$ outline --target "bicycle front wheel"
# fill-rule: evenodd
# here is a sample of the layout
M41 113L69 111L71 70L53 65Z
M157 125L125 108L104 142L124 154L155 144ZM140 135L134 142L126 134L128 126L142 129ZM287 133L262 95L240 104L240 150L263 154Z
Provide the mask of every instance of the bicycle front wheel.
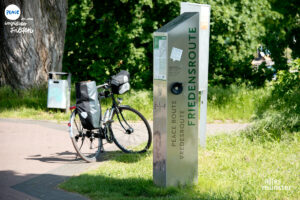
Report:
M94 162L100 159L102 141L99 135L101 134L94 132L93 131L84 129L80 120L79 114L78 114L76 110L72 113L70 120L70 124L69 131L72 142L75 149L79 156L84 160L88 162Z
M147 151L151 145L152 139L151 129L147 121L141 113L134 109L130 107L125 106L121 106L116 110L114 111L112 119L113 119L113 123L110 124L113 136L113 141L123 152L128 153L142 153Z

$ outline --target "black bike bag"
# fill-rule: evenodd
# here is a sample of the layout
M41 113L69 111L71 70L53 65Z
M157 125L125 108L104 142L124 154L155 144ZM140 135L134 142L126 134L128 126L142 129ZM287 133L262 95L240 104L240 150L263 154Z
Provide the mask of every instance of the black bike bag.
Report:
M77 111L79 114L81 122L84 128L89 130L93 129L100 128L100 121L101 109L98 98L98 92L97 90L95 81L86 81L82 82L76 83L76 107Z
M130 82L130 76L129 72L122 70L117 74L111 77L111 82L112 92L115 94L123 94L128 91L129 91L130 87L129 80Z

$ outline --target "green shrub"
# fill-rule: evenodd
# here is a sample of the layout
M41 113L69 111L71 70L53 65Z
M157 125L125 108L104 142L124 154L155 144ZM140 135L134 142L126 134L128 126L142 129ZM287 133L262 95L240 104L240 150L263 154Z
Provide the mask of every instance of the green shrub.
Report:
M95 80L99 83L104 82L107 78L123 69L127 70L131 73L133 88L152 88L152 70L153 46L152 33L159 28L179 15L181 0L104 0L100 1L92 0L77 1L68 0L69 8L63 65L64 70L72 72L74 80ZM285 15L278 11L273 10L270 0L245 0L241 1L221 0L190 0L196 3L205 3L211 5L211 12L209 79L211 85L229 85L236 82L253 82L257 85L263 85L266 78L271 77L262 70L257 74L252 71L250 62L254 57L258 44L266 44L275 59L276 67L282 63L283 53L286 43L280 40L285 37L285 26L291 27L285 20Z
M265 139L272 139L279 140L284 137L288 134L292 134L300 131L300 78L299 74L300 66L300 59L295 59L289 66L291 71L279 71L278 75L278 79L271 84L272 90L269 96L258 108L256 115L256 119L253 125L243 133L251 138L258 137Z

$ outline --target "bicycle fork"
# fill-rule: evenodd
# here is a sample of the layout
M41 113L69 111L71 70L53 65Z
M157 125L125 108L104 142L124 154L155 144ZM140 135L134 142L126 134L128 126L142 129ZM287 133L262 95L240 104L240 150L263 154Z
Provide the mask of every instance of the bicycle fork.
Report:
M134 132L133 128L128 124L123 115L121 111L120 113L120 111L117 107L116 111L117 117L119 122L122 127L126 132L126 134L130 134ZM119 113L121 117L123 121L124 121L128 128L125 128L119 116Z

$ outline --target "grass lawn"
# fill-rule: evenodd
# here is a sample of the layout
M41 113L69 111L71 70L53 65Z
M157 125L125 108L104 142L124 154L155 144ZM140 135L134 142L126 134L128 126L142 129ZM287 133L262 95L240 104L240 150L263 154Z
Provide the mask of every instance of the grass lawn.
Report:
M220 135L207 138L207 149L199 149L199 169L198 173L199 179L198 184L194 186L177 188L159 188L154 185L152 179L152 152L141 155L132 155L120 153L107 154L108 161L103 162L98 169L84 173L78 176L72 178L58 186L62 189L82 194L92 199L225 199L299 199L300 195L299 187L300 183L299 173L300 155L300 131L292 136L283 140L276 142L271 142L252 141L242 136L234 135ZM282 187L284 190L277 189Z
M217 120L224 121L228 120L237 122L249 122L256 111L256 108L269 93L268 88L257 89L253 89L243 86L239 87L235 86L230 87L225 89L221 87L211 87L208 91L208 114L207 118L208 122L213 122ZM40 87L27 90L19 90L15 91L7 87L0 87L0 118L23 118L41 120L68 121L69 119L70 113L64 113L63 111L52 109L47 109L47 86L40 86ZM123 105L129 105L139 111L149 120L153 120L153 96L152 91L142 90L140 91L132 90L129 92L120 96L123 100ZM111 101L107 99L101 102L103 112L108 106L111 106ZM72 89L71 105L75 104L76 99L75 96L75 88Z

